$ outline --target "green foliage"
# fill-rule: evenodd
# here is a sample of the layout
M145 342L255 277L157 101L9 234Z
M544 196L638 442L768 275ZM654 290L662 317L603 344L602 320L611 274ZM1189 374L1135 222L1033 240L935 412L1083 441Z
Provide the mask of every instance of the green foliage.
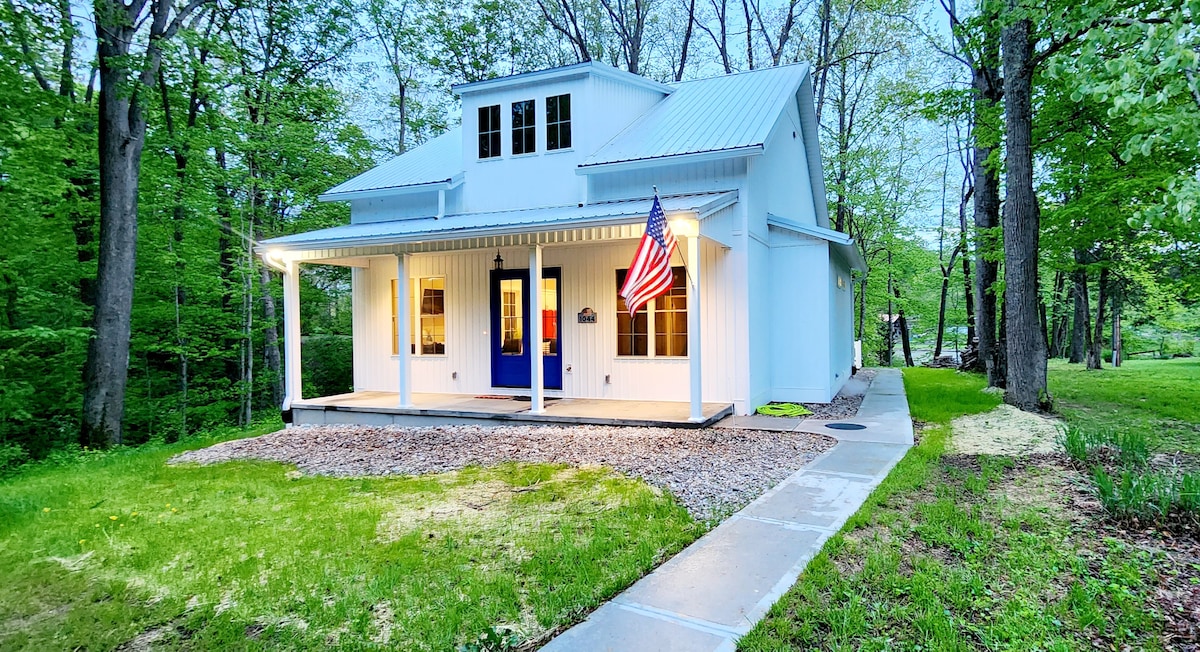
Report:
M948 425L955 417L991 411L1002 402L999 394L981 391L986 387L986 379L979 375L944 369L912 368L904 371L905 387L913 418L920 421Z
M1165 525L1175 521L1193 525L1200 520L1200 503L1197 499L1197 489L1200 485L1200 473L1175 475L1158 472L1121 471L1119 480L1114 479L1103 468L1097 467L1092 475L1100 503L1112 518L1125 522L1135 521L1144 524Z
M1106 432L1114 429L1145 434L1150 450L1200 452L1200 388L1194 380L1200 376L1200 358L1167 360L1127 360L1120 368L1107 368L1099 372L1089 372L1080 365L1068 365L1055 361L1050 364L1050 389L1058 408L1071 424L1095 432Z
M1011 462L983 457L978 470L958 468L942 458L951 420L982 406L970 403L960 411L941 396L948 391L965 397L983 384L976 378L944 370L905 369L905 383L912 411L940 425L924 430L919 444L907 454L858 511L809 564L797 583L737 645L748 652L811 648L885 650L899 646L917 649L1083 649L1101 642L1105 647L1138 646L1162 631L1154 605L1160 558L1118 542L1098 542L1090 531L1080 531L1072 517L1035 501L1009 499L1007 495L1035 495L1062 480L1029 467L1014 480Z
M1200 182L1196 177L1196 157L1200 155L1200 39L1194 23L1200 9L1193 0L1175 0L1155 7L1153 13L1139 3L1086 34L1078 54L1060 61L1054 68L1055 75L1074 84L1071 97L1075 102L1091 96L1106 103L1110 117L1128 120L1133 129L1126 137L1119 156L1126 161L1152 156L1159 151L1181 152L1192 158L1189 167L1172 168L1156 203L1139 212L1136 221L1197 233L1197 211L1200 206ZM1096 8L1103 12L1104 2Z
M490 628L480 635L477 640L461 644L456 647L456 652L506 652L519 649L521 642L521 637L508 628L499 626Z
M303 343L302 362L303 367L302 378L304 382L303 396L329 396L353 391L353 343L351 337L336 335L309 336Z

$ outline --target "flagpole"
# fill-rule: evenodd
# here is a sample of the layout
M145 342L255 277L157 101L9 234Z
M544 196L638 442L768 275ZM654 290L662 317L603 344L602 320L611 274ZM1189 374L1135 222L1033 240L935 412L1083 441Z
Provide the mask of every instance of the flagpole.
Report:
M686 275L690 284L695 288L695 283L693 278L687 265L686 257L684 255L679 249L677 242L673 248L679 255L683 267L684 267ZM655 198L658 199L658 192L657 185L652 185L653 193Z

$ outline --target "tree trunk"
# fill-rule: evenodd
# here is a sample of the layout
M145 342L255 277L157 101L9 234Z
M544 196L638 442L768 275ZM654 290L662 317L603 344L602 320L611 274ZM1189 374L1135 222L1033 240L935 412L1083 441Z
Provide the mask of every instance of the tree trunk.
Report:
M1048 406L1046 345L1038 305L1039 211L1034 191L1031 141L1032 133L1032 50L1031 21L1024 17L1002 27L1002 41L1006 134L1006 194L1003 216L1004 237L1007 374L1006 402L1028 412ZM1019 10L1018 0L1009 0L1009 10Z
M1067 320L1065 306L1066 302L1070 300L1070 291L1066 285L1066 273L1059 271L1055 273L1054 285L1052 315L1051 322L1050 349L1049 353L1052 358L1058 358L1063 357L1065 349L1066 321Z
M1114 289L1112 300L1112 361L1113 367L1120 367L1122 362L1121 312L1122 307L1121 294L1120 289Z
M277 311L273 295L271 291L271 277L268 268L263 264L260 274L260 282L262 294L264 326L264 359L268 372L271 376L272 404L278 406L283 405L283 384L281 358L279 343Z
M999 264L991 253L997 249L996 231L1000 224L999 174L995 165L989 162L996 146L987 135L987 126L992 120L1002 92L995 84L998 72L981 62L972 71L974 99L973 119L975 124L973 131L973 169L975 242L975 277L974 294L976 335L978 339L978 356L983 365L990 386L997 387L1004 385L1004 377L1000 370L997 331L997 298L993 290L999 274Z
M1089 295L1087 283L1087 270L1081 264L1085 253L1077 249L1074 254L1077 266L1072 275L1073 281L1072 292L1074 301L1073 305L1072 330L1068 363L1083 363L1090 347L1090 329L1089 324L1090 318Z
M1097 370L1102 369L1103 333L1105 318L1105 305L1107 301L1108 271L1107 267L1101 267L1098 283L1097 314L1087 353L1087 370Z
M129 90L128 41L132 31L111 25L119 12L110 6L109 12L98 12L96 23L100 84L99 103L99 154L100 224L95 308L92 321L93 335L89 343L84 373L84 395L80 439L81 445L95 447L121 443L131 328L131 315L136 258L138 183L145 130L144 113L137 95Z
M912 367L914 364L911 348L911 341L910 332L903 308L898 310L896 321L896 327L899 331L904 362L905 366ZM898 287L894 287L893 291L896 298L900 300L900 291Z

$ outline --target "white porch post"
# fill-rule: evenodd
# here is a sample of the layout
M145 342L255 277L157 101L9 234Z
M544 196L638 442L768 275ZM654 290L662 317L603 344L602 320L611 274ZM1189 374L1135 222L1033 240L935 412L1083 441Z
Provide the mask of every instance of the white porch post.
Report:
M529 270L530 284L528 302L530 315L528 328L531 366L531 404L530 413L537 414L544 413L544 394L542 340L542 245L535 245L530 248Z
M396 304L397 308L397 336L399 407L404 408L412 407L411 386L411 351L410 347L412 323L410 314L411 306L408 295L410 283L409 274L409 253L396 254L397 260Z
M301 372L301 339L299 293L299 261L291 260L286 262L283 278L285 368L285 394L282 409L289 410L293 402L300 400L302 391Z
M698 235L691 235L686 238L688 279L687 292L687 339L690 379L690 422L700 422L704 420L702 407L701 336L700 280L701 276Z

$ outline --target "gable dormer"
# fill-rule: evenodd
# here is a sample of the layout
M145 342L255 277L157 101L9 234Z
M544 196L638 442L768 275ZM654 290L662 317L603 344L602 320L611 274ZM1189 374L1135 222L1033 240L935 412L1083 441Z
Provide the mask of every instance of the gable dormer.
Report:
M462 158L464 174L463 195L464 211L495 210L566 205L585 201L585 179L575 174L576 167L633 121L672 92L671 87L594 61L565 67L458 85L452 88L462 99Z

